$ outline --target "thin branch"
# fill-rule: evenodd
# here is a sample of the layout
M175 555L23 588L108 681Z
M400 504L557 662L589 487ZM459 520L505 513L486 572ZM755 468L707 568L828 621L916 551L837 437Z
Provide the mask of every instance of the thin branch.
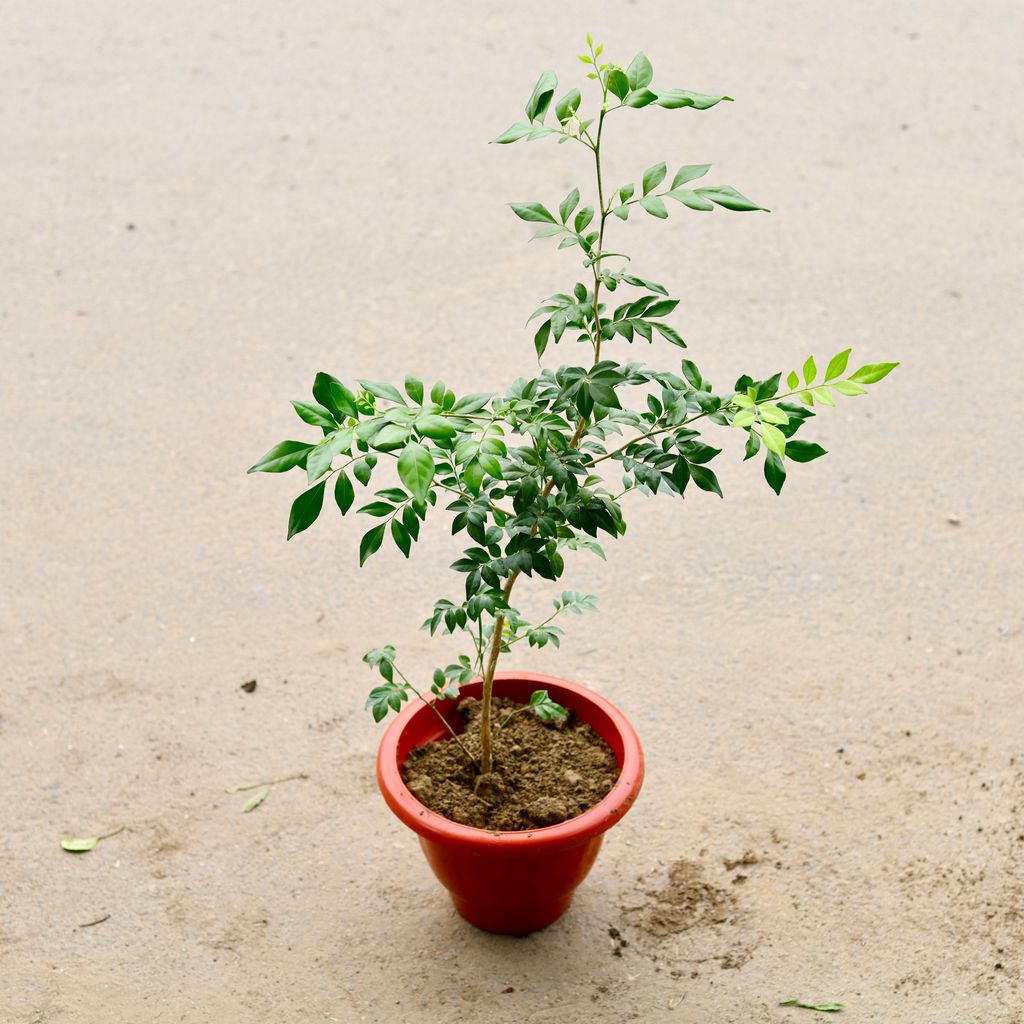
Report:
M623 451L638 442L668 432L681 429L713 413L710 411L704 411L679 423L659 428L634 437L618 447L591 461L589 465L593 466ZM776 395L762 401L755 402L755 407L763 404L774 403L793 397L801 392L808 390L806 386L780 395ZM713 411L718 412L732 409L732 400Z
M441 714L436 705L436 701L428 700L409 680L400 669L392 663L394 669L400 676L407 686L415 693L418 698L432 710L461 749L469 761L479 770L480 764L468 750L445 717Z

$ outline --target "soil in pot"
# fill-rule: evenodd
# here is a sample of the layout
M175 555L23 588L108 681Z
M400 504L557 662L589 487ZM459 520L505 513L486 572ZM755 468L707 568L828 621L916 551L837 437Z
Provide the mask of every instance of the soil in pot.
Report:
M576 720L570 710L568 719L551 723L542 722L534 713L507 699L495 699L492 706L492 722L500 724L517 712L506 724L493 730L493 772L480 776L458 744L448 737L412 750L402 767L403 780L412 794L429 809L457 823L494 831L521 831L555 825L579 815L601 800L614 785L620 770L610 746L588 726ZM479 757L479 722L481 703L469 697L458 707L466 729L459 738L472 755Z

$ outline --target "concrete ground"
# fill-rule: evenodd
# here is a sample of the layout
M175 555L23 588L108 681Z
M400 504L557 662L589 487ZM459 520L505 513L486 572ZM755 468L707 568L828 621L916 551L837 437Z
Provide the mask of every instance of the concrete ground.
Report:
M1024 814L1020 390L1021 6L1009 2L465 3L39 2L3 4L0 76L4 166L0 335L2 574L0 601L0 1023L127 1022L660 1022L744 1024L820 1019L781 1000L840 1001L849 1024L1011 1024L1023 1020ZM394 641L417 673L456 653L415 628L448 583L455 543L438 522L408 564L390 549L357 572L357 527L332 516L286 546L285 521L297 480L243 474L269 445L300 430L288 406L323 368L346 378L442 377L459 392L498 389L536 366L523 320L541 298L572 280L575 259L527 238L505 201L558 198L590 170L571 147L484 144L514 120L542 68L576 82L580 41L588 28L622 61L645 48L660 83L737 97L710 112L646 110L621 120L609 140L610 176L627 181L653 162L714 162L716 175L772 208L772 216L688 213L614 227L644 270L684 299L673 318L705 372L720 386L852 346L864 361L903 361L873 395L825 412L809 430L832 454L794 472L780 500L733 450L719 459L727 499L631 500L629 533L604 564L579 556L564 581L601 597L599 617L575 621L562 650L518 655L514 664L589 682L627 711L647 748L648 782L564 920L527 940L481 935L455 916L416 847L376 794L372 761L380 732L360 707L372 679L358 658L367 646ZM679 860L710 907L664 937L643 927ZM293 774L252 814L227 787ZM62 852L59 839L126 827L82 857ZM674 366L679 353L662 345L631 355Z

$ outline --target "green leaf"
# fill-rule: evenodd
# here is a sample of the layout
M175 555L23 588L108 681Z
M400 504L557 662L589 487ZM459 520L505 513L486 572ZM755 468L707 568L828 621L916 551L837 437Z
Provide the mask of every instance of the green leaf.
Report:
M647 56L641 52L634 57L627 70L627 79L631 90L638 90L643 89L649 85L653 78L653 68Z
M660 219L664 219L668 217L668 212L662 198L652 195L647 195L640 200L640 205L650 214Z
M754 407L742 408L734 416L732 422L733 426L739 428L747 428L755 421L757 413Z
M851 382L861 384L872 384L881 380L900 364L896 362L891 363L885 363L867 364L859 369L848 378Z
M867 389L860 385L847 380L840 380L832 382L832 386L836 391L845 396L854 396L868 394Z
M485 469L479 458L473 458L467 462L463 468L463 478L469 491L473 494L479 493L485 474Z
M553 215L540 203L531 202L529 203L510 203L509 205L515 214L522 220L529 222L558 224Z
M774 404L760 404L758 408L761 418L765 422L778 425L786 425L789 421L789 417L784 411Z
M581 101L581 95L579 90L575 88L571 90L556 103L556 115L559 122L564 124L577 110Z
M764 476L769 485L778 496L780 494L786 478L786 469L782 460L776 453L769 451L766 454L766 460L764 466Z
M372 470L376 464L376 456L368 456L354 463L352 468L353 474L360 483L364 486L368 485L371 475Z
M516 123L509 128L495 139L491 140L491 144L509 144L519 140L529 134L532 129L529 124L521 123Z
M249 813L253 811L262 804L270 792L269 787L253 795L242 807L242 813Z
M842 375L846 368L850 354L852 350L847 348L834 356L828 364L824 379L826 383L833 379Z
M630 92L625 101L627 106L635 108L642 108L656 101L658 97L656 93L648 89L644 88Z
M406 443L410 433L410 427L394 423L385 423L380 430L375 432L369 442L374 448L383 451L390 451L402 446Z
M609 90L620 100L624 100L630 90L630 83L627 75L620 69L612 69L608 74L606 82Z
M379 550L383 539L386 524L382 523L368 530L362 537L359 550L360 566L364 565L366 560L373 554Z
M681 457L676 460L671 469L670 474L680 493L683 494L691 478L690 468L684 457Z
M666 316L674 310L681 300L669 299L666 298L653 303L644 310L642 315L646 318L658 318Z
M594 209L590 206L584 206L577 214L574 221L575 232L580 233L592 222L594 214Z
M456 401L451 410L452 415L459 415L468 416L479 412L484 409L494 396L493 392L475 393L464 396Z
M379 518L390 516L396 510L390 502L379 500L361 506L357 512Z
M355 495L352 483L346 473L342 470L337 474L334 493L336 502L342 514L346 514L353 504Z
M711 165L708 164L704 165L685 165L679 168L671 183L671 189L675 189L688 182L704 176L710 169Z
M551 325L550 320L546 320L541 326L536 333L534 340L535 347L538 359L540 359L546 349L550 336L550 331Z
M395 518L391 520L391 533L396 545L402 552L405 557L409 558L411 550L411 539L408 533L398 519Z
M397 388L390 384L364 380L360 380L359 383L363 389L378 398L389 400L401 405L406 405L405 400Z
M425 414L418 417L415 422L416 430L422 435L437 440L450 440L456 436L456 430L444 417L434 414Z
M61 846L65 851L75 853L82 853L91 851L101 841L119 834L124 831L124 825L110 831L94 837L84 838L65 837L61 841Z
M769 451L774 453L781 457L785 455L786 447L786 438L780 429L776 426L766 422L762 424L762 438Z
M308 483L312 483L329 471L334 458L340 453L350 448L352 441L352 431L348 427L328 436L308 454L306 465Z
M714 204L709 200L705 199L698 195L695 191L687 189L680 188L674 189L666 193L667 196L681 203L694 210L707 212L714 210Z
M692 441L687 443L685 450L687 461L691 464L704 464L710 461L720 453L722 450L700 442Z
M684 340L675 329L668 325L660 322L654 321L653 326L666 340L679 347L683 348L687 347Z
M601 382L591 380L588 386L588 391L593 401L607 408L620 408L620 404L613 387Z
M681 360L681 366L683 374L687 380L694 388L699 390L702 388L703 380L699 370L695 363L692 360L686 359Z
M422 381L408 374L405 379L404 385L406 393L415 404L422 405L424 394L424 386Z
M668 109L676 109L686 107L692 107L699 110L707 109L723 101L732 101L732 97L726 95L716 96L698 93L682 89L673 89L658 93L657 98L658 105Z
M400 479L418 501L426 501L435 472L434 461L427 448L418 442L412 441L407 444L398 460L397 468Z
M647 279L643 279L629 274L624 274L622 280L636 287L644 287L651 291L667 297L668 293L667 289L663 285Z
M385 718L390 710L399 711L403 702L409 697L404 685L390 680L384 684L372 689L365 705L366 709L371 711L375 722L379 722Z
M530 695L529 706L541 721L548 722L565 719L569 716L567 710L552 699L546 690L537 690Z
M795 462L804 463L812 461L826 454L826 450L818 443L795 439L791 439L786 441L786 456Z
M823 405L832 407L836 404L828 387L819 386L812 389L813 396Z
M336 378L324 372L316 374L312 391L314 397L319 403L330 411L337 419L354 418L358 416L355 395Z
M754 430L749 431L745 449L744 461L748 460L756 455L760 448L760 437Z
M552 71L546 71L541 74L525 107L526 116L530 122L538 120L543 121L552 99L554 91L557 86L557 78Z
M289 519L287 538L289 540L295 535L307 529L318 517L322 508L326 481L322 481L315 486L301 493L292 504Z
M799 385L800 379L796 371L791 371L787 378L787 385L791 391L796 389Z
M247 473L261 472L276 473L284 472L293 468L304 465L308 454L314 446L304 442L294 441L283 441L264 454L257 463L248 469Z
M730 186L721 186L717 187L705 187L694 190L700 195L723 207L733 211L759 211L770 212L747 198Z
M311 425L333 430L338 428L338 424L329 410L318 404L293 400L291 403L297 414L303 421Z
M803 372L804 382L809 385L814 381L817 373L816 365L813 356L809 356L803 366Z
M79 838L66 837L61 840L61 846L66 852L79 853L88 852L95 848L99 841L99 837Z
M844 1005L840 1003L820 1003L816 1004L794 999L789 999L779 1003L779 1006L785 1007L790 1006L808 1009L823 1012L838 1012L844 1009Z
M666 163L662 162L648 168L643 174L642 185L643 194L646 195L654 188L663 181L667 173Z
M567 221L569 217L580 201L580 194L578 188L574 188L561 203L559 207L560 218L563 224Z
M402 521L406 531L414 541L418 539L419 533L419 520L412 505L411 504L406 506L402 514Z
M719 497L723 497L720 486L714 471L710 469L706 466L690 463L689 467L690 475L697 486L701 489L710 492L716 493Z

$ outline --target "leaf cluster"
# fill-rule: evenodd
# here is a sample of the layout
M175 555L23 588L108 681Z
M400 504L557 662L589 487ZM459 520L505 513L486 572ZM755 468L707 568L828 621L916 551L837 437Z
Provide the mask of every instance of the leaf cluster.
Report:
M849 347L830 358L820 376L813 355L785 377L740 375L732 388L716 389L691 359L678 357L687 344L673 319L681 301L607 243L607 227L639 208L659 221L668 218L668 199L694 211L763 212L764 208L729 185L702 185L712 165L685 161L669 180L668 162L658 162L618 187L607 188L601 169L606 119L617 112L646 108L708 110L731 97L655 86L652 62L641 52L624 66L609 61L591 38L581 60L596 88L591 110L576 87L559 96L554 72L542 73L525 103L525 116L493 141L500 144L550 137L589 149L595 169L594 189L575 187L558 203L512 202L512 213L582 261L582 279L548 296L528 318L538 362L558 345L576 345L562 362L513 381L504 391L457 394L440 380L431 387L412 375L399 384L364 380L345 382L323 371L315 376L311 398L292 402L297 417L320 437L279 442L251 467L249 472L300 472L305 484L290 507L288 539L308 529L322 514L329 485L339 515L364 518L358 560L363 566L388 540L408 559L427 523L442 518L462 548L450 567L461 582L461 596L438 599L423 626L433 635L458 636L467 646L451 663L434 671L429 690L437 700L451 699L468 679L492 671L496 657L522 640L535 647L561 644L560 614L594 610L594 597L565 589L554 601L554 614L530 623L511 602L512 587L521 576L559 583L571 555L584 550L605 558L602 542L626 532L623 500L630 494L724 493L712 464L727 449L733 428L744 433L743 461L761 457L765 482L779 495L793 465L811 462L826 454L820 443L795 436L823 408L865 393L898 364L871 362L848 374ZM371 650L363 660L382 677L366 704L378 722L419 692L397 668L393 646ZM676 356L654 368L626 358L637 338Z

